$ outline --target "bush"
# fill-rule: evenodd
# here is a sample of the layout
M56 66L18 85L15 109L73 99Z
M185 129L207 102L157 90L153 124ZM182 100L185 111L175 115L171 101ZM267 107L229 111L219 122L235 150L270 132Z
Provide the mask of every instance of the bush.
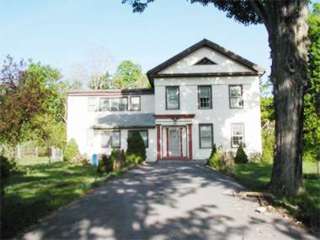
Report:
M97 171L99 173L107 172L111 172L112 170L112 164L110 160L106 154L102 154L98 164Z
M240 144L237 150L236 155L234 159L235 161L235 163L239 164L244 163L248 163L248 157L244 150L243 146L244 145Z
M275 141L274 130L270 129L263 129L262 132L262 143L263 149L261 159L262 162L267 163L271 163L273 162L274 150Z
M70 139L70 140L67 144L64 150L64 160L67 161L72 161L79 153L78 145L77 144L75 140L74 139Z
M1 176L1 182L2 182L8 178L15 172L16 172L16 164L14 162L10 161L5 157L4 156L0 156L0 160Z
M222 154L221 152L217 152L215 153L211 156L210 157L208 161L208 165L218 170L221 170L223 167L222 158Z
M134 131L133 133L128 136L128 141L127 139L128 147L126 153L125 160L127 164L138 164L143 162L146 158L146 152L144 142L139 132L138 131Z
M112 165L112 170L114 171L118 171L124 166L125 162L125 155L123 150L116 149L118 150L113 149L110 158L110 162Z

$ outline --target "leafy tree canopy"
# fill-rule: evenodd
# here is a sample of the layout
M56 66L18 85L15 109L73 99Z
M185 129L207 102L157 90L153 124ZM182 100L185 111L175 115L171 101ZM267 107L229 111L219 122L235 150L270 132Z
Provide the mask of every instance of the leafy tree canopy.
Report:
M312 153L314 159L320 156L320 102L320 3L314 5L313 10L308 20L309 26L309 36L311 43L309 50L309 63L310 81L304 99L305 106L304 111L304 116L305 120L304 124L305 136L305 144L306 150Z
M147 78L143 73L140 65L136 64L131 61L127 60L126 60L122 62L121 62L117 69L113 79L113 83L115 88L138 88L149 87L149 84Z
M106 74L98 75L93 75L90 80L88 85L90 89L96 90L107 89L113 88L112 87L112 79L110 74L109 73L109 72L104 73Z

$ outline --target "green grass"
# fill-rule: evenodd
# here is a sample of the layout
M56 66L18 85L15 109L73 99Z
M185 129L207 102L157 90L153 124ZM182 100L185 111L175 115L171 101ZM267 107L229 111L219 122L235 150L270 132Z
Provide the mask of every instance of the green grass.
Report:
M318 228L320 224L319 215L320 217L320 178L316 176L316 171L317 167L315 162L304 162L303 165L304 178L304 182L305 192L293 198L281 199L284 202L292 204L298 206L298 210L291 211L297 218L301 220L306 224L310 226ZM272 163L249 163L247 164L237 164L234 169L233 174L236 179L244 185L250 189L256 191L267 191L267 185L270 179L272 168Z
M23 172L10 177L5 184L5 197L2 203L2 231L3 237L11 237L31 225L37 222L40 218L45 216L54 210L62 206L67 204L85 194L92 187L106 179L109 175L98 175L95 168L90 166L74 165L64 162L57 162L50 164L19 165L19 169ZM39 159L34 161L39 162ZM28 161L29 164L33 161Z

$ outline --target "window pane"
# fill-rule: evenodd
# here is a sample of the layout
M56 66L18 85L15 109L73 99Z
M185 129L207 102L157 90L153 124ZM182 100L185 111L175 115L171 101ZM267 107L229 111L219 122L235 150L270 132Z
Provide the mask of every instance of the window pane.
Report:
M112 133L112 147L120 147L120 131L115 131L113 132Z
M128 101L127 103L127 98L120 98L119 101L119 111L126 111L127 109Z
M130 98L131 102L131 110L134 111L140 111L140 97L132 97Z
M101 98L100 101L100 105L99 110L102 111L108 111L110 110L109 99L107 98Z
M234 123L236 124L232 124L232 132L231 141L232 147L237 147L241 144L244 143L244 125L241 123Z
M212 146L212 138L213 140L212 133L212 125L204 125L200 126L200 147L203 148L211 148Z
M167 109L178 109L179 107L179 88L177 87L167 87Z
M101 146L103 148L107 148L111 146L111 137L110 132L104 131L100 131L100 134L101 138L100 136Z
M240 97L242 95L241 86L241 85L237 86L230 86L230 97Z
M230 103L232 108L242 108L243 106L243 102L242 97L238 97L234 98L235 97L231 98L230 99Z
M209 86L200 86L199 89L199 107L202 108L211 108L211 87Z

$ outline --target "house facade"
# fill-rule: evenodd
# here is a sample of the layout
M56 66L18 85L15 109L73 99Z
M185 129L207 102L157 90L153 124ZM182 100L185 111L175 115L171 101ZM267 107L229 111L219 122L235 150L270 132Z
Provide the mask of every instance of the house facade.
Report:
M82 154L85 154L90 157L94 154L110 154L112 148L120 148L126 150L128 136L138 130L145 143L147 155L147 161L174 159L186 160L195 159L207 159L211 153L212 145L220 146L225 151L235 151L241 143L245 145L245 149L248 154L256 154L262 152L261 139L260 102L259 79L264 72L260 67L241 57L208 40L204 39L149 71L147 75L152 87L151 89L137 89L85 91L71 91L68 95L67 137L75 139Z

